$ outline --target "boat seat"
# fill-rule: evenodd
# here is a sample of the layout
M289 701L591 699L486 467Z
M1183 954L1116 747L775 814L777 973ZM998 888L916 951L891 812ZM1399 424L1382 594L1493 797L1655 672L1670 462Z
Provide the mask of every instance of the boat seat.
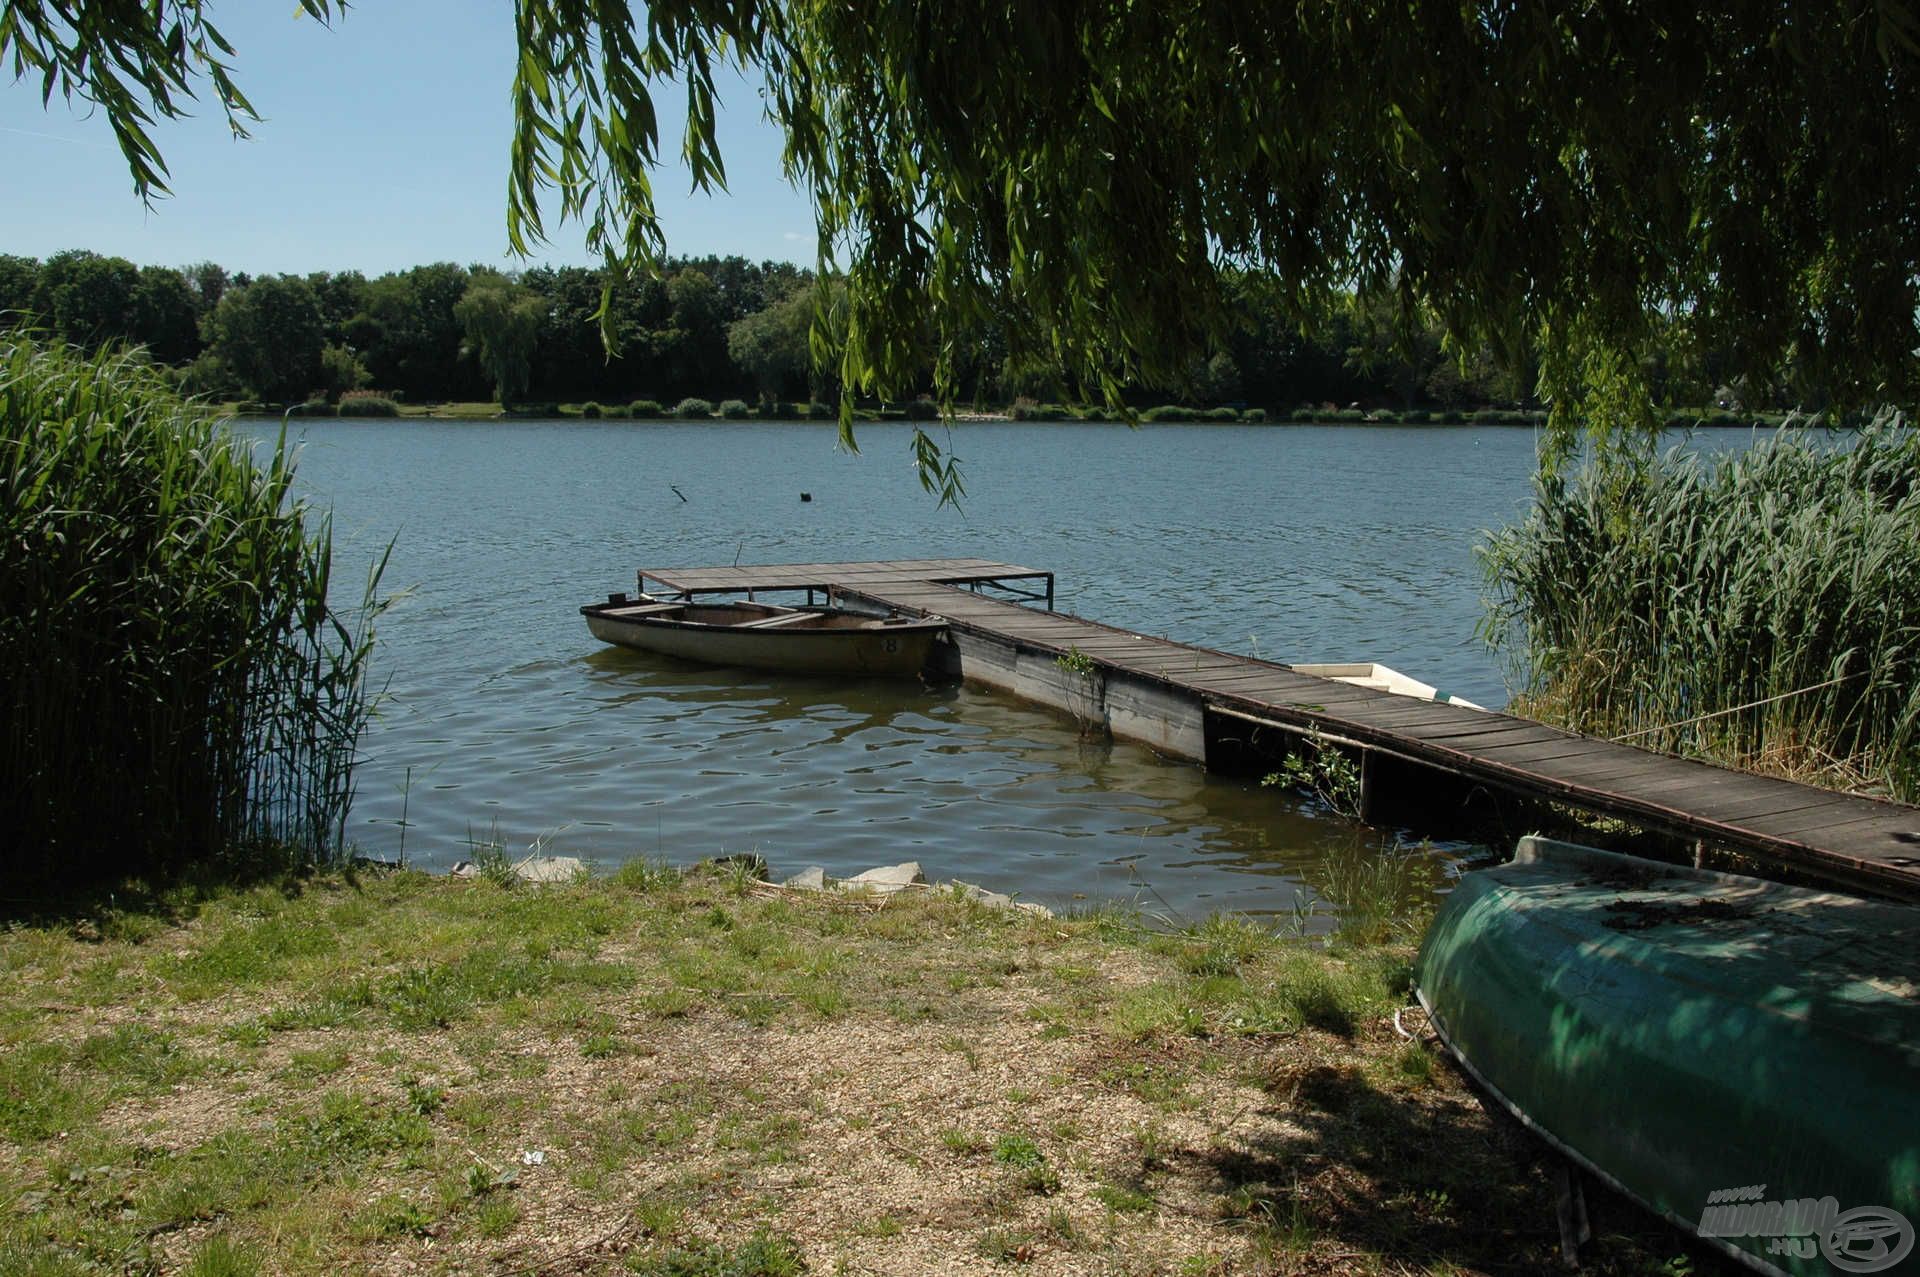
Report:
M741 623L730 628L738 629L761 628L773 628L812 618L816 614L805 612L792 612Z
M676 602L671 603L658 603L605 610L602 614L622 618L649 615L683 608L687 604Z

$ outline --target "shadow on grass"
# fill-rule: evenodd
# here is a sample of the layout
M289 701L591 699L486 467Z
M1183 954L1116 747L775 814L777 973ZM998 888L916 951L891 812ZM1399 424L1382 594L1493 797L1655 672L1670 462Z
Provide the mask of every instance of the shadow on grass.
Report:
M1452 1089L1383 1090L1353 1067L1319 1065L1269 1078L1268 1089L1290 1120L1291 1133L1200 1154L1201 1169L1229 1217L1240 1219L1283 1271L1290 1257L1307 1269L1368 1255L1445 1272L1454 1267L1493 1272L1549 1272L1560 1268L1550 1151L1501 1114L1491 1123L1469 1093ZM1585 1191L1594 1238L1581 1250L1582 1272L1605 1274L1689 1274L1693 1277L1729 1276L1741 1270L1623 1197L1588 1178Z
M0 926L71 928L84 937L125 937L129 926L140 932L189 920L208 902L234 894L270 888L289 900L298 899L315 876L330 873L356 890L362 877L391 871L392 867L378 862L352 862L336 867L315 866L272 848L224 853L170 877L126 878L108 882L80 882L42 879L28 882L7 881L0 893Z

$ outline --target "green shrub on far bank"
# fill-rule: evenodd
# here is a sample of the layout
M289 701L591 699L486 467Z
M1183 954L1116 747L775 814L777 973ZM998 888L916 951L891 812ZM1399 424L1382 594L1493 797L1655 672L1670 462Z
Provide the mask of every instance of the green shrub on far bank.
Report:
M753 413L763 420L790 421L817 421L836 420L838 415L835 407L825 403L771 400L762 400Z
M364 676L371 641L371 606L355 622L329 607L330 528L292 496L294 466L285 442L258 461L217 431L207 410L182 401L159 372L131 355L109 351L91 357L17 333L0 336L0 723L0 881L85 883L120 874L171 872L247 846L324 862L341 853L356 743L369 711Z
M390 398L373 391L350 391L342 394L336 409L338 416L353 418L397 417L401 414L398 404Z
M636 399L628 405L628 416L634 419L656 419L664 416L664 409L662 405L655 401L643 399Z
M598 402L589 401L580 407L579 414L583 419L600 419L603 415L603 408Z
M1573 481L1542 484L1527 522L1494 535L1483 552L1496 603L1486 624L1489 640L1515 665L1529 712L1581 731L1819 782L1879 785L1905 802L1920 799L1920 579L1913 567L1920 540L1920 437L1894 422L1867 428L1846 448L1810 443L1785 431L1739 454L1709 461L1677 449L1649 462L1594 465Z
M702 419L711 418L714 414L714 406L709 400L693 397L684 398L674 407L672 415L677 418Z
M719 407L719 415L723 418L729 420L741 420L748 419L752 414L752 409L745 401L737 399L730 399L722 402Z
M1265 421L1265 413L1255 408L1243 414L1240 410L1226 405L1207 409L1176 405L1160 405L1140 411L1141 420L1153 423L1228 423Z

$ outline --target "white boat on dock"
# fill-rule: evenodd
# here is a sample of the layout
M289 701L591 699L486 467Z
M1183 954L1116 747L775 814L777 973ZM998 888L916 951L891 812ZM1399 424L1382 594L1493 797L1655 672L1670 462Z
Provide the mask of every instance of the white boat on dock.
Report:
M1442 691L1391 668L1377 663L1346 663L1293 664L1289 667L1295 672L1414 698L1479 710L1485 707Z

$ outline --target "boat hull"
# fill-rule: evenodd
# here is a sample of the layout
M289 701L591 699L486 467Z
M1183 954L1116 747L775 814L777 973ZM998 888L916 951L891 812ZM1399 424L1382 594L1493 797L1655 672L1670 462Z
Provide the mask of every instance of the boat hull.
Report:
M1420 681L1382 664L1371 662L1348 662L1344 663L1293 663L1289 668L1296 672L1413 698L1479 710L1485 707Z
M946 630L945 622L854 617L819 627L754 629L653 617L613 615L615 608L582 608L590 632L602 641L623 647L708 664L759 669L784 673L906 678L920 676L927 666L935 642ZM783 609L763 609L770 619L779 619Z
M1425 937L1415 973L1419 997L1448 1046L1494 1096L1555 1145L1643 1204L1761 1270L1797 1274L1913 1271L1920 1263L1911 1248L1920 1207L1920 909L1691 870L1530 837L1510 864L1464 876Z

